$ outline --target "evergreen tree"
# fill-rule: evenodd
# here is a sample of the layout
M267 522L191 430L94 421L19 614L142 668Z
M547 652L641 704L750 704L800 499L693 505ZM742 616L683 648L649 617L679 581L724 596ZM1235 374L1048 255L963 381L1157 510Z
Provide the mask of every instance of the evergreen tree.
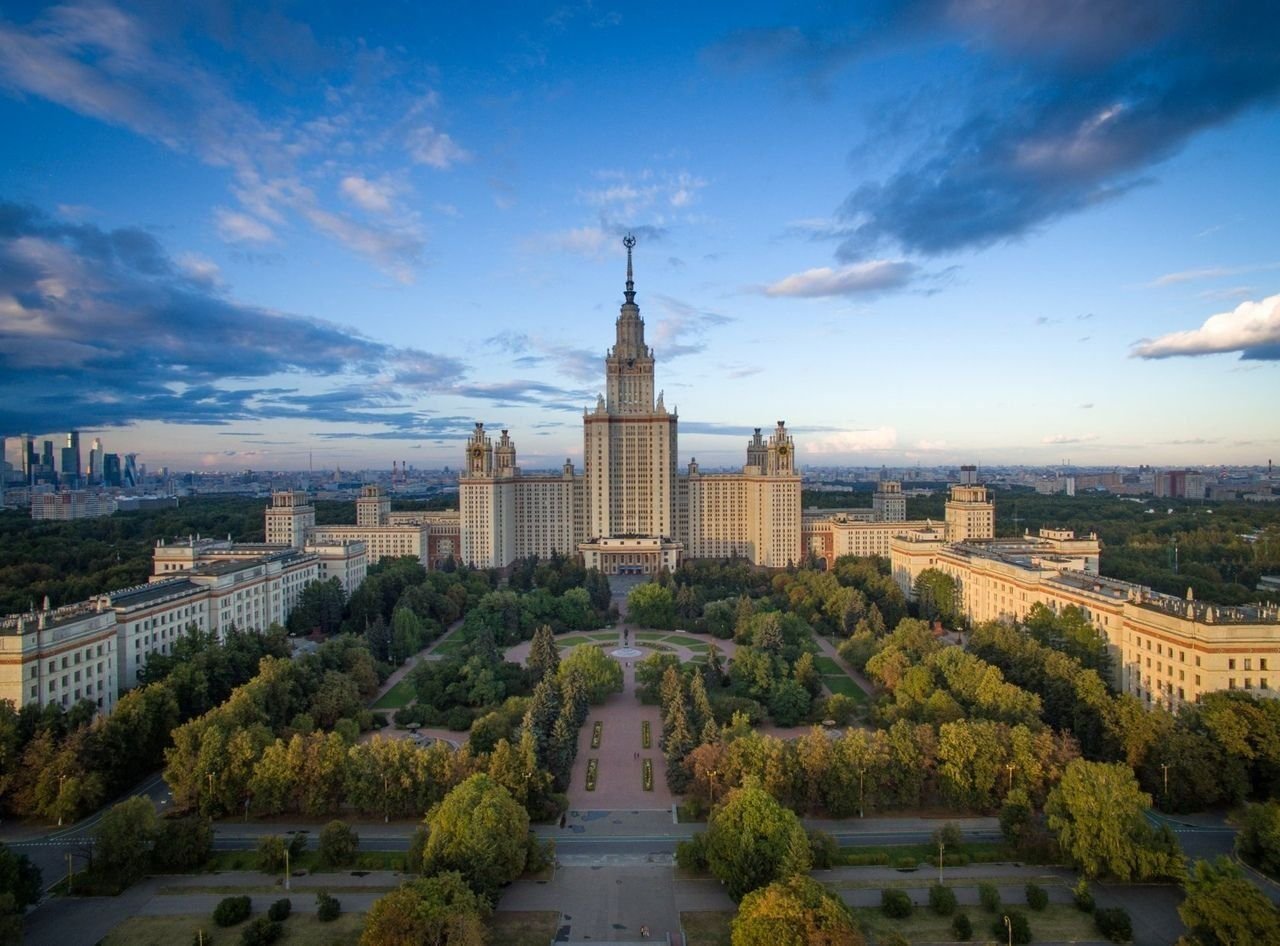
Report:
M571 773L577 750L577 730L573 723L570 706L566 705L552 728L548 750L548 767L555 781L556 791L566 791L569 785Z
M554 680L544 679L535 688L523 721L524 730L533 737L538 764L545 765L547 757L547 748L553 726L561 711L560 689Z
M714 715L710 701L707 694L702 674L695 671L689 682L689 721L691 729L695 732L701 732L709 721L714 724Z
M690 780L690 774L683 764L685 756L695 747L692 732L689 727L684 701L680 699L673 704L670 716L670 731L664 742L666 762L666 777L668 785L673 792L679 794L687 790Z
M554 675L559 666L559 653L550 626L543 623L535 632L531 641L530 649L526 664L535 680L541 680L549 675Z

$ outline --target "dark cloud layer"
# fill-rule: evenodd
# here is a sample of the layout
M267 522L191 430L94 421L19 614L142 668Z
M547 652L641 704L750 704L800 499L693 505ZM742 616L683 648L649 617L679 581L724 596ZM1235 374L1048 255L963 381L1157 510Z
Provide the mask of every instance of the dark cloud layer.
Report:
M752 31L735 35L717 51L720 59L740 65L778 64L807 73L818 84L847 64L914 41L957 42L978 53L984 74L981 94L951 126L933 129L926 144L882 180L862 184L841 203L838 256L845 261L861 259L887 243L925 256L981 247L1019 237L1055 219L1118 197L1149 180L1150 169L1182 148L1195 134L1226 123L1253 107L1274 105L1280 93L1280 20L1274 4L1260 0L1226 3L1179 0L992 2L986 0L860 6L858 21Z
M464 364L451 357L385 345L338 325L241 304L220 294L209 282L184 272L151 234L139 229L105 230L91 224L58 222L32 207L0 202L0 428L11 432L120 425L147 419L189 424L213 424L269 418L296 418L371 423L416 424L420 418L411 410L388 411L403 395L386 393L446 391L463 378ZM341 387L321 394L301 394L291 388L267 387L253 382L296 373L339 379Z

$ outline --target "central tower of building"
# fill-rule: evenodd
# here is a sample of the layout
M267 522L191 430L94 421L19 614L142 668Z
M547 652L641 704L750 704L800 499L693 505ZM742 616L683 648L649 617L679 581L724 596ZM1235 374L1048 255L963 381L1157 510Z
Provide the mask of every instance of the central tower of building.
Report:
M628 254L624 298L616 324L615 345L606 353L606 393L598 397L595 409L584 412L585 501L588 537L583 549L588 558L624 556L635 561L613 561L629 572L634 564L641 573L655 570L653 565L671 565L678 558L679 546L674 542L678 416L666 409L660 392L655 399L654 354L645 341L645 326L635 299L632 255L634 236L623 239Z

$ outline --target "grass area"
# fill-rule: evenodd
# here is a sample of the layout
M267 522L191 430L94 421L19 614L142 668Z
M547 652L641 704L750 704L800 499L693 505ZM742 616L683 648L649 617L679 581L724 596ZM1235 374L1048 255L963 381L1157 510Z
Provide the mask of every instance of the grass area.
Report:
M632 635L632 639L638 641L645 641L650 642L662 640L666 636L666 632L656 631L637 631Z
M842 674L838 676L832 675L825 675L821 677L823 684L834 694L842 694L856 701L866 703L867 697L862 688L848 676Z
M354 866L338 871L344 873L353 870L379 870L402 871L405 866L406 853L400 852L375 851L359 852ZM205 866L208 871L258 871L256 851L215 851ZM322 871L317 851L308 850L291 859L291 870Z
M676 642L692 653L707 655L710 651L709 645L700 641L694 641L684 640Z
M686 911L680 913L680 921L686 935L688 946L731 946L731 931L730 924L735 914L729 911Z
M937 861L937 847L929 843L909 845L863 846L842 847L839 851L837 864L843 866L872 866L876 865L917 866L936 869ZM1018 859L1003 843L991 842L972 842L964 844L958 851L950 851L944 859L944 867L950 867L973 863L993 863ZM852 886L864 886L856 881L846 881Z
M459 655L468 642L465 638L456 634L438 645L430 653L451 656Z
M835 659L825 655L814 655L814 662L820 673L824 675L847 676L846 672Z
M373 703L372 709L378 710L403 708L416 698L416 691L407 675Z
M951 917L939 917L926 908L917 907L912 916L901 920L888 919L878 908L855 908L854 912L862 925L878 940L890 932L897 932L913 943L952 942ZM1095 941L1100 938L1094 927L1092 914L1082 913L1069 904L1051 904L1042 912L1031 911L1024 906L1018 907L1028 918L1034 942L1055 941L1060 942ZM991 924L997 915L989 913L979 907L967 907L962 911L968 914L974 929L974 942L991 942Z
M504 946L545 946L552 941L559 927L560 913L553 911L503 911L494 913L488 925L489 933L488 942Z
M584 635L594 641L603 642L609 642L616 641L618 637L617 631L610 631L606 632L596 632Z
M195 942L197 930L202 931L204 946L237 946L241 941L242 924L226 929L217 927L208 915L188 916L133 916L115 927L101 942L101 946L171 946ZM363 913L343 913L334 922L322 923L312 914L298 912L291 915L284 923L285 932L284 941L299 946L357 946L363 926Z
M209 895L226 896L241 895L282 897L286 895L278 878L276 883L266 883L261 886L247 886L238 884L179 885L159 888L158 895L163 896ZM323 890L336 896L394 890L400 883L399 879L384 886L354 885L347 886L324 883L307 884L308 877L294 877L292 885L291 895L305 898Z

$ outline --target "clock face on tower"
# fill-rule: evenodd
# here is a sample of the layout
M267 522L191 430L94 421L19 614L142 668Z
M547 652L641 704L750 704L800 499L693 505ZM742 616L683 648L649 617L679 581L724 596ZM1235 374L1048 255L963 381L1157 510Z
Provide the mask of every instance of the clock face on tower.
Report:
M788 447L784 445L778 448L778 453L780 457L786 457L788 454Z

